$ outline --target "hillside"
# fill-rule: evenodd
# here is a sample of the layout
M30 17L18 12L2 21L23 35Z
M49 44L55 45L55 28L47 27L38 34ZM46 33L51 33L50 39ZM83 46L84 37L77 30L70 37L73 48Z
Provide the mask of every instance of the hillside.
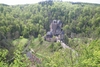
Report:
M11 6L13 5L0 4L0 67L29 67L33 66L40 67L83 67L99 67L100 65L100 57L99 59L100 53L100 45L99 47L100 39L100 6L99 4L83 3L63 2L42 2L35 4L15 5ZM59 42L50 42L44 41L44 37L46 34L50 29L50 23L54 20L61 20L63 24L63 29L65 34L64 43L70 48L74 50L79 54L77 56L75 52L74 52L69 49L63 49L62 44ZM30 51L33 50L32 56L35 56L35 62L34 60L30 61L26 56L26 53ZM92 63L93 60L93 65Z

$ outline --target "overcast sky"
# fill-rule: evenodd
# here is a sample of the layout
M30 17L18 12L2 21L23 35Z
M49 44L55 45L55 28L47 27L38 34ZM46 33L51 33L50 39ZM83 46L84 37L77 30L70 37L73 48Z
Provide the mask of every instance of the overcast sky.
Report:
M45 1L43 0L0 0L0 3L2 3L6 4L11 5L24 4L30 4L37 3L41 1ZM100 4L100 0L64 0L62 1L66 1L79 2L85 2L92 3L96 3Z

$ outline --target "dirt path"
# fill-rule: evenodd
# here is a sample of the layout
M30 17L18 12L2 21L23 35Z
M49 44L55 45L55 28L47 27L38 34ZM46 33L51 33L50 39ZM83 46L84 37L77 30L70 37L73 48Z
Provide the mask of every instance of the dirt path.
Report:
M60 42L62 47L65 49L66 49L66 48L70 50L76 54L78 57L78 54L75 50L68 46L63 42L59 40L56 41L59 42Z

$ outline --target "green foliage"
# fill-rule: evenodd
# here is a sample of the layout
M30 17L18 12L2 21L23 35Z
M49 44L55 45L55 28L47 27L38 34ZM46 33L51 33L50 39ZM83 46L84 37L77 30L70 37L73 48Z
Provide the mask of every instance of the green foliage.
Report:
M25 67L30 65L30 63L26 56L22 53L22 49L23 50L27 44L33 46L32 48L39 50L40 53L45 55L45 57L43 61L40 65L41 65L44 67L87 67L100 67L100 50L99 45L100 41L95 41L88 45L90 41L88 40L98 38L99 40L100 32L100 5L90 4L81 3L63 2L44 2L42 3L37 4L19 5L11 6L3 4L0 4L0 67ZM52 43L44 42L42 38L49 29L50 22L55 19L60 20L63 22L63 28L65 32L65 43L69 45L71 47L78 51L79 54L78 59L74 52L73 52L70 50L63 50L60 44L61 43ZM77 38L76 39L74 38L71 39L70 37L72 37L71 33L75 33L77 35L73 35ZM35 37L32 40L31 38L30 40L31 36ZM83 46L82 47L83 44L87 44ZM28 38L26 39L23 38ZM29 37L29 41L28 39Z
M61 50L54 52L54 54L46 57L46 59L45 57L42 63L42 66L45 67L67 67L65 66L70 67L75 67L76 63L76 58L77 58L74 52L71 51L66 49L67 50Z
M24 5L10 6L6 6L1 4L0 7L0 31L3 32L6 37L9 36L8 38L13 38L15 39L20 37L21 36L26 37L24 38L28 38L31 35L35 36L33 37L38 37L38 33L39 34L43 36L45 33L45 32L49 30L49 26L50 22L54 19L59 19L63 22L64 28L64 32L65 30L66 34L69 34L70 36L71 32L78 34L77 35L81 34L81 36L83 36L82 33L86 34L85 36L93 37L97 37L99 34L98 30L96 29L98 29L100 24L99 23L100 19L99 14L100 16L100 10L99 12L100 6L100 5L86 4L82 3L84 4L77 4L76 2L76 4L65 2L55 2L51 5L44 4L44 7L43 4ZM95 33L92 33L93 30ZM96 32L98 34L95 34ZM85 6L82 6L83 5ZM93 9L95 10L92 10Z
M0 49L0 67L4 66L2 67L8 67L7 61L6 60L7 58L6 57L8 53L8 50L4 49Z
M80 58L79 65L79 66L86 67L99 67L100 65L100 40L96 40L92 42L88 45L88 48L86 45L82 51L82 54Z
M26 56L27 55L21 54L21 52L17 50L16 51L14 54L15 54L13 63L12 63L8 66L13 67L25 67L29 66L30 62Z
M42 37L39 33L38 38L41 45L43 42Z
M65 34L64 38L64 42L65 44L69 44L69 40L67 35Z
M49 47L52 53L53 52L57 51L63 47L61 45L60 42L56 43L51 43Z

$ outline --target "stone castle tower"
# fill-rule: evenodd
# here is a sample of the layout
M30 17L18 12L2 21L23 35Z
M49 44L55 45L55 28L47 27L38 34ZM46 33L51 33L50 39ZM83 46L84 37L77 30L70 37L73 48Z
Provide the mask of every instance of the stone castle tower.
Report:
M45 37L46 38L44 39L48 41L49 39L49 41L52 40L53 35L54 36L58 37L58 39L62 40L63 39L64 31L62 30L63 24L61 21L62 20L53 20L50 25L50 31L48 31Z

